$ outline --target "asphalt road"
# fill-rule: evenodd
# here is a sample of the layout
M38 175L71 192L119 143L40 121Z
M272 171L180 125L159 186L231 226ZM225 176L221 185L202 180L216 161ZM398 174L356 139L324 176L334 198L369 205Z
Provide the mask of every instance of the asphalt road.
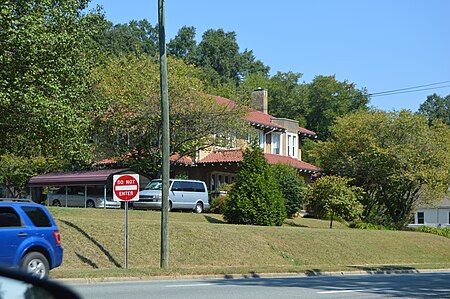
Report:
M217 299L226 298L244 298L248 299L257 298L321 298L433 298L450 298L450 272L428 272L426 273L391 274L359 275L307 276L283 277L264 277L218 279L190 280L159 280L116 282L109 282L82 284L69 285L85 299L146 298L190 299L213 298Z

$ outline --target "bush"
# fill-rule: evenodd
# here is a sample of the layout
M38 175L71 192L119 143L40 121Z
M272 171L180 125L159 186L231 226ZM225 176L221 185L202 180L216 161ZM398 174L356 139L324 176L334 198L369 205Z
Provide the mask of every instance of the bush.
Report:
M437 235L445 237L450 238L450 228L437 228L426 226L421 226L417 228L417 231L434 234Z
M234 186L228 194L228 199L224 211L224 218L228 223L241 224L264 225L270 226L275 225L282 226L286 217L286 207L280 190L274 178L270 167L265 159L263 152L258 146L252 149L247 148L244 154L244 159L240 168L237 179Z
M306 195L306 184L304 180L298 173L296 169L291 166L284 164L277 164L272 167L273 174L285 201L286 211L289 218L293 216L302 209L305 195Z

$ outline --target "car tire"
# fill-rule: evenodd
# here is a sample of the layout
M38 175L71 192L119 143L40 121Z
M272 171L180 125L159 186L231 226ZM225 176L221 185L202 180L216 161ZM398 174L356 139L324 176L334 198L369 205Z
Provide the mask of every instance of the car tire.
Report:
M203 212L203 203L201 202L197 202L199 203L196 203L194 210L194 212L199 214Z
M171 212L172 210L172 203L173 202L169 201L168 210L168 212Z
M86 203L86 207L89 208L95 208L95 204L92 200L88 200Z
M53 200L52 205L53 206L61 207L62 206L60 201L58 199L54 199L56 200Z
M48 277L49 271L49 263L47 259L42 253L36 252L31 252L27 254L26 254L21 261L20 266L21 269L35 277L42 279Z

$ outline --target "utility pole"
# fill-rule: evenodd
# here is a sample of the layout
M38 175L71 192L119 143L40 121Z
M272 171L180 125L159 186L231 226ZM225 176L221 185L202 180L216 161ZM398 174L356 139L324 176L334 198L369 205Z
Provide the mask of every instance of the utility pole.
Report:
M161 97L162 141L162 190L161 223L161 247L160 268L168 268L168 256L169 248L168 244L169 234L169 201L168 197L169 193L170 154L169 151L169 111L168 88L167 65L165 34L164 0L158 0L158 15L159 37L160 70L160 89Z

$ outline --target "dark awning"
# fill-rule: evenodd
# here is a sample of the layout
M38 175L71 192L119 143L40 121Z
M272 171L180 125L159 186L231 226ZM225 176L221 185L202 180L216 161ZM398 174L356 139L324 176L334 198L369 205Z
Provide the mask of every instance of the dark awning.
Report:
M110 177L116 174L129 173L134 173L128 169L101 169L103 170L81 171L65 172L53 173L49 173L32 177L27 185L30 187L55 186L97 185L105 185Z

